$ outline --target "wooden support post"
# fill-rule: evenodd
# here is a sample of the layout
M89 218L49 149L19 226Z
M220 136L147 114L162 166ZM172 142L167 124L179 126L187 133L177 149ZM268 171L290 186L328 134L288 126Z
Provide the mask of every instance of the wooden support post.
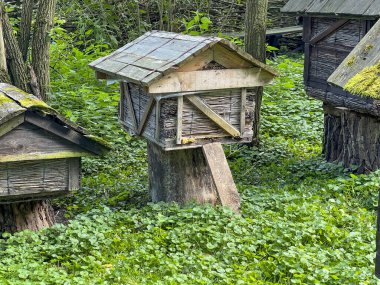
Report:
M166 202L176 202L180 204L184 204L193 202L201 204L209 204L214 205L221 204L237 212L240 207L240 199L225 157L220 144L210 144L205 147L201 148L167 151L162 150L160 146L148 141L149 181L149 187L153 202L165 201Z

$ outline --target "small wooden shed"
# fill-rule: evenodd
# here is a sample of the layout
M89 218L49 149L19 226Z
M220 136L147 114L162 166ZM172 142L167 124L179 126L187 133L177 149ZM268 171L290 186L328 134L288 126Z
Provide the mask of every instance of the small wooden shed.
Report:
M121 81L121 95L119 117L121 123L127 132L142 136L167 150L190 148L198 147L211 142L234 143L252 142L255 104L255 87L262 86L271 82L276 72L226 40L214 37L191 36L168 32L154 31L147 33L108 56L98 59L89 65L95 69L99 79L116 79Z
M0 204L7 204L13 202L22 202L32 200L39 200L50 197L63 195L72 190L78 189L80 185L81 161L81 156L100 155L107 151L108 147L98 139L87 134L84 130L60 116L56 111L37 98L13 86L1 83L0 88Z
M375 24L380 16L380 0L364 0L360 1L354 0L290 0L281 11L288 13L294 13L304 17L304 26L303 39L305 43L305 65L304 72L305 88L308 95L324 102L325 123L324 146L324 151L327 161L334 162L341 162L345 167L357 166L359 171L376 170L380 165L380 160L371 139L369 121L380 114L376 101L371 98L354 94L345 88L340 74L354 74L359 67L356 55L351 53L355 47L365 50L362 55L364 59L366 53L373 54L376 48L366 47L366 41L365 37L371 30L375 31Z

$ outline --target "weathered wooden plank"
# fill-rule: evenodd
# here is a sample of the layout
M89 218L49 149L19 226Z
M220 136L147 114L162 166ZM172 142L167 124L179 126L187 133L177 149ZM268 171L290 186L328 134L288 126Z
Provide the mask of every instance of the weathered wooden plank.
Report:
M244 136L243 135L245 131L246 121L246 104L247 90L246 88L242 88L241 99L241 103L240 120L240 136Z
M176 142L179 146L182 142L182 136L183 118L183 96L179 96L177 100L178 104L177 111L177 129Z
M160 140L160 132L161 132L160 128L161 108L161 103L160 99L154 98L156 99L155 110L155 140L158 141Z
M19 161L44 159L55 158L73 157L86 156L91 155L87 151L61 138L28 123L24 123L6 134L0 138L0 162L11 161Z
M195 57L190 61L188 61L179 67L177 71L181 72L194 71L199 70L206 65L211 62L214 58L214 51L213 49L209 49Z
M224 47L220 45L216 45L213 47L214 61L215 61L224 66L227 68L249 68L254 67L252 63L237 55L233 53Z
M57 123L53 121L47 117L42 117L36 113L27 111L25 115L25 121L29 122L37 126L71 142L78 145L85 150L89 151L96 154L104 154L108 149L107 147L93 140L88 138L75 130L68 128Z
M240 197L235 184L228 164L221 143L211 143L209 144L203 145L202 150L206 160L211 173L212 178L215 184L218 195L222 205L231 209L236 212L239 212L240 208Z
M336 21L336 22L321 33L315 36L310 40L310 44L314 45L326 38L333 34L334 33L343 26L350 21L347 19L343 19Z
M151 111L153 107L155 101L154 97L151 96L149 99L148 103L147 103L145 111L139 123L139 126L137 132L138 135L141 135L144 130L147 120L151 113Z
M291 0L286 3L286 4L281 10L281 12L286 13L303 13L307 11L310 6L315 0Z
M0 138L9 132L14 129L25 121L25 117L24 114L21 114L17 116L0 125Z
M125 82L123 82L123 87L124 93L126 97L127 108L128 110L128 115L130 118L133 125L135 131L137 131L138 127L135 111L132 100L131 95L129 89L129 84Z
M224 130L229 134L234 137L239 137L240 133L236 128L231 125L220 116L216 113L203 101L198 97L196 96L186 96L185 98L189 101L203 113Z
M69 182L68 183L68 187L70 191L77 190L80 188L81 182L81 159L79 158L72 158L67 160L68 164L68 178Z
M0 92L0 124L2 124L8 120L24 112L25 112L26 109L22 107L7 96L4 94Z
M378 17L380 13L379 14L380 8L380 2L375 0L373 0L372 5L368 7L367 11L364 12L364 15L367 16L373 16Z
M149 93L166 93L183 92L200 91L224 89L263 86L270 83L274 77L273 75L259 68L250 68L248 69L235 69L213 70L208 70L185 72L177 72L164 76L163 78L149 86Z

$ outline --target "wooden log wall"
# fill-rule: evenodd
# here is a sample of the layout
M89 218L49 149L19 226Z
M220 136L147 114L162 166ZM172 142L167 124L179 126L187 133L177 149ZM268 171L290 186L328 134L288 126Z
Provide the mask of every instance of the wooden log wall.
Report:
M325 118L324 153L328 162L341 162L346 167L356 166L358 172L362 173L375 170L380 168L380 120L376 117L351 111L346 108L337 108L327 105L324 106Z

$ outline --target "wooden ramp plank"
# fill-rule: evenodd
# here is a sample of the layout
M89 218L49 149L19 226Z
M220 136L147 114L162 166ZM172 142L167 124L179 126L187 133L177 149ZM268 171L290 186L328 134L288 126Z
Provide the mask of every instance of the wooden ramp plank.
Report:
M234 211L239 213L240 207L240 197L235 184L228 164L221 143L211 143L209 144L203 145L202 149L216 187L219 198L222 205L228 207Z

